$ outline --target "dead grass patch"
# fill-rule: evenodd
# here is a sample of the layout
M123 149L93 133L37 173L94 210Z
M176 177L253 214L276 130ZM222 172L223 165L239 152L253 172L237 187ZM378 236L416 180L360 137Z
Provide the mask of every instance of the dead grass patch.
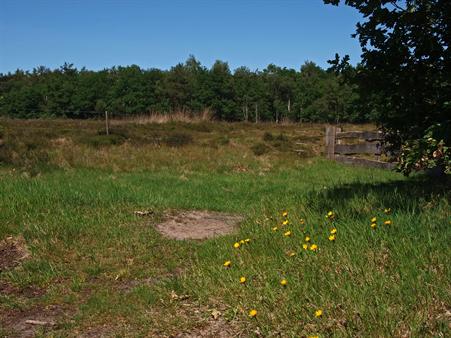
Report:
M191 330L193 331L179 333L174 336L176 338L207 338L205 337L214 338L222 338L237 337L244 336L239 333L238 328L232 323L228 322L222 318L215 319L211 318L201 323L198 328Z
M1 241L0 242L0 272L5 270L10 269L20 264L22 261L30 256L29 252L24 239L22 236L15 236L17 237L10 236Z

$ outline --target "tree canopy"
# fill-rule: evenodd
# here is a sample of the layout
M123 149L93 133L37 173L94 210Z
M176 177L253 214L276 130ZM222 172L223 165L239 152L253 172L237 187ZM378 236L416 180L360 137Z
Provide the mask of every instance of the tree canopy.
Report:
M71 64L66 63L58 69L51 70L43 66L35 68L32 72L18 70L14 73L0 74L0 115L20 118L41 117L56 117L87 118L97 116L107 110L118 116L126 116L151 112L166 113L181 111L196 115L209 110L215 119L230 121L279 121L283 120L328 122L345 121L351 122L368 120L368 116L359 110L357 88L350 78L345 76L343 70L324 70L312 62L307 62L298 70L283 68L270 63L265 69L252 71L245 67L240 67L232 72L227 62L217 61L208 69L191 55L184 63L177 64L169 70L143 69L136 65L106 69L99 71L91 71L84 68L78 69Z
M451 166L445 160L450 140L451 94L451 52L449 48L451 40L451 1L447 0L324 0L325 3L336 5L342 3L355 8L363 15L364 19L357 23L355 37L358 37L362 50L362 59L357 78L359 91L365 112L376 111L375 119L387 132L387 140L395 150L402 146L400 158L403 171L409 173L414 167L419 169L439 165ZM418 142L423 139L435 140L420 146ZM332 66L338 68L340 61L337 57Z

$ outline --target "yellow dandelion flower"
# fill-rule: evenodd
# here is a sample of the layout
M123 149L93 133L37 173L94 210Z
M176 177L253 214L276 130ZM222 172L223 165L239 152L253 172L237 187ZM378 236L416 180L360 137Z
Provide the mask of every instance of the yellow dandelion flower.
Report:
M331 229L330 234L336 234L337 233L337 229L336 228L332 228L334 229Z
M296 253L294 252L289 252L288 255L290 257L292 257L296 255Z
M282 225L288 225L289 221L287 220L286 220L282 222Z
M384 211L385 214L390 214L391 212L391 208L385 208Z
M310 247L310 250L313 251L317 251L318 250L318 246L316 244L312 244Z
M257 316L257 310L253 309L249 311L249 317L253 318Z
M303 244L302 246L304 250L307 250L308 249L308 245L307 244Z
M286 211L285 210L282 214L283 217L287 217L288 216L288 212Z
M386 220L385 222L384 220L384 225L391 225L392 224L391 220Z
M241 240L239 241L240 245L245 244L245 241L243 240Z
M311 238L308 236L306 237L305 238L305 242L310 242Z
M227 260L229 261L225 261L223 265L223 266L229 268L227 267L231 267L231 263L232 265L231 261Z
M319 309L315 311L315 317L319 318L323 315L323 311L320 309Z
M290 231L286 231L284 234L285 237L288 237L292 235L292 232Z
M372 219L371 217L371 222L374 223L378 220L376 219L378 218L374 217Z
M276 226L272 228L272 232L273 230L274 232L278 230L278 227Z
M329 241L335 241L336 237L335 235L331 235L328 237Z
M240 282L242 284L246 283L246 279L244 276L240 277L239 283Z
M238 248L240 247L240 243L239 242L235 242L233 246L233 247L237 249Z
M246 243L250 243L251 239L248 238L243 241Z
M289 282L285 279L282 279L280 282L280 283L282 286L286 286L288 283Z
M327 214L328 217L332 217L333 216L333 212L331 211L330 210Z
M378 226L377 225L376 223L371 223L371 225L370 225L372 229L374 229Z

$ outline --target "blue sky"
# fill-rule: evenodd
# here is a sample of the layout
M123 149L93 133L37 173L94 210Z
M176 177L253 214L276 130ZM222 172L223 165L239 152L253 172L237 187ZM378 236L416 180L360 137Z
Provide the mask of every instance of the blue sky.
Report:
M0 72L5 73L19 68L29 70L39 65L55 68L66 62L96 70L112 66L136 64L144 68L155 67L165 69L185 60L191 54L208 67L217 59L227 61L232 69L245 65L252 69L262 69L270 63L297 69L307 60L313 61L323 67L327 66L326 60L333 58L335 52L350 55L353 65L360 60L360 48L357 40L349 36L354 32L356 22L362 18L354 9L344 6L336 7L323 4L322 0L116 0L80 0L76 1L62 0L0 0Z

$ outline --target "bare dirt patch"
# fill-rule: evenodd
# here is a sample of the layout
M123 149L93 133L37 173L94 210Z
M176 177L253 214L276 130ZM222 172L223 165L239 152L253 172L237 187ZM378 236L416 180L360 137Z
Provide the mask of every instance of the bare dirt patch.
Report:
M46 290L32 285L21 288L18 287L6 281L0 280L0 294L3 295L20 297L29 298L34 298L43 296L46 292Z
M11 309L7 311L2 311L0 308L0 326L7 330L11 337L36 337L37 332L46 333L57 328L59 323L68 319L61 306L55 305L45 307L38 306L28 309Z
M0 241L0 272L14 267L18 265L23 260L30 256L30 254L28 250L23 237L22 236L12 237L12 236Z
M192 239L201 240L231 233L235 230L243 219L240 215L207 211L173 211L166 214L163 221L155 226L156 230L166 237L173 238L179 240Z

